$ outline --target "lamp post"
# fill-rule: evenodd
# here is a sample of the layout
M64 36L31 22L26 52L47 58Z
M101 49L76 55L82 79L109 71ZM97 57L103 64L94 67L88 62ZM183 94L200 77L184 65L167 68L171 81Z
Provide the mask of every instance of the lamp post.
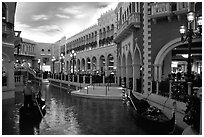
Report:
M55 60L56 60L54 56L52 57L53 69L53 75L54 73L54 66Z
M73 75L74 73L74 61L76 57L76 54L74 50L72 50L70 55L71 61L72 59L73 71Z
M202 35L202 16L197 17L196 19L195 14L195 13L191 11L190 12L189 11L187 15L188 25L188 29L186 29L186 27L184 25L180 26L181 41L183 42L188 41L188 53L187 70L187 74L188 90L188 95L191 95L191 85L192 81L191 72L191 51L192 39L195 38L200 38ZM192 26L195 20L197 21L196 27L197 27L194 31ZM185 39L184 37L185 35Z
M184 25L180 26L181 41L183 42L188 41L188 57L187 72L188 82L191 82L192 81L191 76L191 50L192 40L193 38L197 38L201 37L202 33L202 16L195 18L195 13L191 11L187 13L187 19L189 24L188 25L188 29L186 29L186 27ZM197 29L195 30L193 30L192 25L196 18L197 22ZM184 37L185 35L185 39Z
M61 73L63 73L63 68L64 58L65 58L63 53L60 54L61 67Z

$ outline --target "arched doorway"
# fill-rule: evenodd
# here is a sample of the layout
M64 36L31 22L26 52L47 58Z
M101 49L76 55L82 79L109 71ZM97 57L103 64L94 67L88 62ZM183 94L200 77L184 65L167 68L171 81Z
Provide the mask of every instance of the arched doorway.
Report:
M155 89L154 89L156 93L164 96L168 96L169 92L168 88L167 90L161 89L161 85L164 84L163 87L166 85L168 86L169 84L169 80L171 79L172 80L172 84L178 83L183 85L184 89L182 95L187 94L188 88L189 90L188 85L190 83L187 83L188 79L187 71L188 57L187 55L189 50L188 49L188 42L181 43L180 38L178 38L169 42L161 48L157 55L155 59L154 66L154 80L156 84ZM191 81L193 86L198 85L196 86L202 85L202 83L198 81L202 81L201 72L202 74L202 40L201 38L199 39L193 39L191 46L191 72L192 70L191 77ZM175 96L173 88L172 91L172 98L176 97ZM201 80L197 80L197 78L201 78ZM182 88L180 92L181 94L182 90ZM177 97L179 96L181 95L177 95Z
M77 70L76 70L79 74L80 72L80 59L77 59Z
M87 74L88 72L90 75L91 71L91 61L89 57L88 56L86 62L87 68L86 66L87 70Z
M132 57L130 52L129 50L127 57L127 61L126 76L126 85L129 89L133 89L133 72L132 61Z
M92 69L94 73L96 72L97 68L97 60L95 56L93 57L92 58Z
M84 57L81 61L81 69L82 73L85 73L85 61Z
M118 57L117 70L118 84L120 87L121 85L121 56L119 55Z
M141 53L138 46L136 45L138 44L136 44L133 57L133 91L139 92L141 93L142 91L142 87L141 89L142 85L142 64L141 57Z
M114 64L115 66L115 63L114 58L112 54L109 54L107 57L107 71L108 81L111 83L115 83L116 70Z
M122 83L120 84L124 84L125 88L126 86L126 63L125 54L122 55L121 69L121 74L122 80L121 81Z
M105 58L102 54L99 59L99 65L100 73L101 75L105 75L105 63L106 65L105 60Z
M107 58L107 67L108 71L107 69L107 75L114 74L115 74L114 65L115 65L114 58L112 54L109 54Z

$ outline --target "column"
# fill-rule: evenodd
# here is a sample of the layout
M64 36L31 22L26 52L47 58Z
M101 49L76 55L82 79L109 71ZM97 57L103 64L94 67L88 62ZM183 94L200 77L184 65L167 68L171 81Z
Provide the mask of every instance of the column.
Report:
M158 65L158 81L161 82L162 81L162 77L161 79L162 75L162 65Z
M77 83L79 83L79 73L77 76Z
M158 80L159 76L159 65L158 64L154 64L154 80L156 83L156 94L158 94L159 90L159 78Z
M72 82L74 82L74 75L72 75Z
M92 84L92 75L90 75L90 84Z
M114 75L114 80L115 82L113 83L117 84L117 77L118 76Z
M83 82L85 85L85 74L83 77Z

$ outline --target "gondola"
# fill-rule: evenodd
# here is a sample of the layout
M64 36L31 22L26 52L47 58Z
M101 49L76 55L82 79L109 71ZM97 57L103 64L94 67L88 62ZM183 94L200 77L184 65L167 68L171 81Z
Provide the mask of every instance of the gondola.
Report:
M35 97L33 101L33 105L32 106L28 108L29 107L22 106L19 110L20 120L20 124L28 124L26 123L33 124L39 124L44 116L45 116L46 112L46 108L45 101L41 96L37 95L37 97Z
M140 99L136 98L133 94L131 90L129 96L127 96L127 98L129 101L131 112L136 120L139 125L140 123L140 125L151 133L154 134L170 134L173 132L175 125L175 113L173 110L172 118L170 119L163 113L162 113L160 109L157 108L150 105L145 99Z

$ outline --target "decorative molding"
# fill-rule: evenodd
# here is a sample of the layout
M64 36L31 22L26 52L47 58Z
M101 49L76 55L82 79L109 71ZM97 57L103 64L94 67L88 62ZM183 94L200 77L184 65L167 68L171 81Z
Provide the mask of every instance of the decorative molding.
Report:
M3 46L7 47L11 47L14 48L14 44L12 43L2 42Z

